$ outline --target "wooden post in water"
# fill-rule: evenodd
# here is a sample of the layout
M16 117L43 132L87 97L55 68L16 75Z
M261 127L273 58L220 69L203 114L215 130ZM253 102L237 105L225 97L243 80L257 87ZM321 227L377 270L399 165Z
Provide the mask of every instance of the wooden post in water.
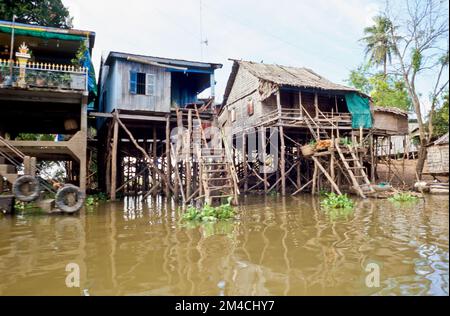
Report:
M157 132L155 126L153 129L153 134L152 153L152 158L156 169L157 167ZM155 171L154 170L150 170L150 171L152 175L152 183L153 185L152 190L154 186L158 186L157 179L157 175ZM153 190L152 191L152 195L155 196L156 196L157 192L157 190L155 189Z
M115 202L116 198L117 175L117 160L118 138L118 133L119 125L116 118L117 114L116 112L114 115L113 142L111 157L111 179L110 200Z
M165 132L166 134L166 149L165 147L166 153L166 167L167 177L168 181L166 181L165 189L165 193L166 197L170 197L170 188L169 184L171 180L172 176L171 167L171 162L170 143L171 143L170 138L170 115L166 115L166 128Z
M188 129L186 137L185 146L186 153L185 166L186 166L185 170L186 176L185 174L186 180L186 197L190 197L191 196L192 184L192 173L191 154L191 150L192 142L191 138L192 132L192 109L188 109Z
M296 169L297 177L296 182L297 180L297 188L301 188L301 164L300 149L301 151L299 144L297 147L297 160L298 158Z
M285 161L285 147L284 130L283 126L280 126L280 133L281 149L280 166L281 176L282 196L285 196L286 194L286 176L285 171L286 173L285 166L286 162Z
M244 192L247 193L248 189L248 175L247 156L247 137L244 131L242 134L242 154L243 164L244 184Z
M314 161L314 170L313 177L312 190L312 194L315 195L316 193L317 181L318 171L318 167L316 163L316 161Z

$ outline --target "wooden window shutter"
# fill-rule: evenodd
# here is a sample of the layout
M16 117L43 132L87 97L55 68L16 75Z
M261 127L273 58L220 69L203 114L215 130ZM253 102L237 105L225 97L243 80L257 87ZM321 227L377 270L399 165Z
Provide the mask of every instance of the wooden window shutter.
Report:
M153 74L146 74L146 95L151 96L155 95L155 75Z
M131 94L136 94L137 92L137 72L131 71L130 72L129 90Z
M247 105L247 110L248 116L252 116L254 113L254 106L253 99L249 99L251 100L248 100Z

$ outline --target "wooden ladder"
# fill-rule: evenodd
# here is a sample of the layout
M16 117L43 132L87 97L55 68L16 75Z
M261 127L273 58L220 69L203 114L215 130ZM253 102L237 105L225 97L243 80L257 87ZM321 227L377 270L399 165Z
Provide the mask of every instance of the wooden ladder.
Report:
M339 155L340 161L341 161L351 180L354 188L357 192L362 198L366 198L365 192L373 193L374 191L369 180L364 168L361 164L355 151L355 147L348 145L344 146L348 153L344 153L338 139L335 139L335 147ZM362 189L366 187L366 190Z
M224 199L232 198L234 204L238 204L238 197L239 193L236 170L233 162L230 150L227 144L221 129L220 142L215 148L209 148L206 138L204 130L202 126L198 111L196 108L196 115L199 122L192 132L200 133L203 146L196 148L196 152L199 165L201 182L200 195L204 197L205 204L212 205L216 203L222 203Z

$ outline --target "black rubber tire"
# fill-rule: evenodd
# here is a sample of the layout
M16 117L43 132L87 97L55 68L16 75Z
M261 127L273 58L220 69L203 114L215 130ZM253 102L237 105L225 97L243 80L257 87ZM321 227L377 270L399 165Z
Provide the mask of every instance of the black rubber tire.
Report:
M14 183L12 188L14 196L20 201L25 202L30 202L34 201L39 198L40 193L40 189L39 182L37 178L30 175L25 175L20 177L14 182ZM22 190L22 186L27 183L30 185L31 190L26 195Z
M77 187L73 185L66 185L57 191L55 198L55 203L57 208L66 213L74 213L79 211L83 207L85 200L86 196L84 192L83 192ZM67 194L76 194L77 202L72 206L66 204L66 199Z

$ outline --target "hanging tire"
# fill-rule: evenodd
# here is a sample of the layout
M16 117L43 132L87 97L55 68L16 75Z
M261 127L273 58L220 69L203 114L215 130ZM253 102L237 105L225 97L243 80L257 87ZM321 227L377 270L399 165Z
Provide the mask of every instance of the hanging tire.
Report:
M66 213L74 213L79 211L83 207L86 196L84 192L83 192L77 187L73 185L66 185L57 191L55 198L55 203L57 208Z
M33 176L29 175L25 175L18 178L14 183L12 188L14 196L20 201L25 202L30 202L34 201L39 198L40 193L39 182L37 178Z

